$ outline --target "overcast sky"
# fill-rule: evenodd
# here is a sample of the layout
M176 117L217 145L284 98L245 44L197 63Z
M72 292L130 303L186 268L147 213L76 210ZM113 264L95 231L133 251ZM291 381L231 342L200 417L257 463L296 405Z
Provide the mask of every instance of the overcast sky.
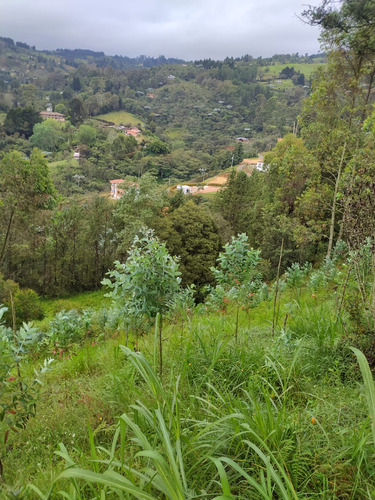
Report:
M255 57L286 53L319 53L318 30L303 23L297 16L303 11L307 4L318 5L320 0L260 0L0 0L0 35L33 45L38 49L78 48L102 51L109 55L126 55L132 57L139 55L175 57L191 60L205 58L222 59L228 56L240 56L249 54Z

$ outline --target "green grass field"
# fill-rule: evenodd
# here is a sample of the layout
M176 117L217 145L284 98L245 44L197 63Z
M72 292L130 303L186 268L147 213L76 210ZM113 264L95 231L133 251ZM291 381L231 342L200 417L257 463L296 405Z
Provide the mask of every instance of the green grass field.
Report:
M41 299L41 303L47 319L51 319L58 312L64 309L65 310L76 309L81 310L89 308L98 308L108 306L111 300L104 296L105 292L102 290L97 290L99 291L85 292L64 298L50 299Z
M54 480L67 467L49 499L60 498L58 491L69 493L69 498L114 498L103 482L111 479L111 469L119 473L116 479L126 492L128 478L146 493L121 498L173 499L192 498L243 498L256 500L318 498L329 500L341 498L371 499L374 492L373 461L374 446L371 439L371 427L365 400L362 395L363 383L353 355L328 343L319 344L314 330L299 335L291 317L289 331L285 329L285 309L293 298L293 291L285 294L280 304L279 327L274 337L271 332L273 303L268 301L247 312L240 310L238 342L233 337L236 312L231 304L227 311L210 312L201 306L182 322L178 317L165 322L163 332L164 370L161 379L157 374L153 331L137 337L117 331L104 333L96 326L87 333L84 343L51 353L55 358L52 370L45 381L36 417L29 420L25 429L10 434L2 457L4 469L3 490L9 499L21 487L21 498L44 498L36 490L22 489L29 482L45 494ZM327 313L334 305L323 295L302 294L300 307L317 311L320 320L322 307ZM67 298L66 306L100 305L102 299L101 292ZM161 494L158 488L163 480L169 485L171 495ZM52 311L60 308L63 300L46 301ZM187 495L174 496L172 491L184 491ZM80 481L66 480L73 473ZM137 480L141 472L148 481ZM129 349L119 348L126 343Z
M96 116L96 118L112 122L117 125L124 124L130 124L136 127L139 122L143 126L142 120L136 116L132 114L122 110L120 111L112 112L101 115Z
M265 70L265 78L267 75L274 76L278 76L281 70L287 67L294 67L294 71L299 71L304 74L306 78L310 78L315 71L320 67L325 64L319 63L313 63L309 64L305 63L291 63L289 64L277 64L263 67L263 70Z

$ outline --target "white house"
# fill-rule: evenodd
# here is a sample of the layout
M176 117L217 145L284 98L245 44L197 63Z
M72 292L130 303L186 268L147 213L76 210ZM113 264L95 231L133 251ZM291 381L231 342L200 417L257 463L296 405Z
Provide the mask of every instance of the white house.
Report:
M126 181L123 179L116 179L114 180L110 180L111 188L111 198L116 200L120 198L121 198L122 194L123 196L124 190L120 188L119 189L119 185Z
M191 192L191 187L187 185L177 185L177 189L183 191L183 194L190 194Z

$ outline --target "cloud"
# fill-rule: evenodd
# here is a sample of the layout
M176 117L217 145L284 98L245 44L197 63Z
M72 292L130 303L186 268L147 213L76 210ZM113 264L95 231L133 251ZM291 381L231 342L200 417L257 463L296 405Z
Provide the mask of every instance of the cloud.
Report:
M221 0L140 0L136 2L128 0L108 0L104 2L97 0L32 0L2 0L1 15L1 30L3 35L34 45L39 49L74 48L85 48L104 52L110 55L119 54L133 57L142 54L153 56L179 57L189 60L204 58L222 59L227 56L240 56L247 53L256 56L268 56L278 53L313 53L319 51L318 30L302 23L296 16L305 8L298 0L291 0L287 3L281 0L265 0L261 3L254 0L234 0L230 2Z

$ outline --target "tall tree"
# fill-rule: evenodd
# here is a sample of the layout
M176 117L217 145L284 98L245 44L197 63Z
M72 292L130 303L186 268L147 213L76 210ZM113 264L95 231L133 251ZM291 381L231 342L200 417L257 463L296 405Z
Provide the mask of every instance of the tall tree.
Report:
M216 226L210 214L205 208L198 206L190 200L169 214L167 213L154 223L157 233L162 240L166 242L168 250L174 255L180 257L180 265L182 280L184 286L194 283L199 290L203 286L213 282L213 276L210 267L214 266L220 250L220 240Z
M49 175L47 161L39 150L35 148L32 153L30 159L25 159L21 153L14 151L5 155L0 163L0 216L2 220L2 227L6 228L0 236L0 264L3 265L7 255L9 239L15 224L20 223L25 223L28 216L32 216L37 210L52 208L56 200L56 193ZM18 229L22 232L22 228Z
M360 150L364 140L363 123L371 111L372 96L375 80L375 35L373 27L375 20L374 0L343 0L338 4L330 0L324 0L320 6L308 8L303 14L310 24L321 26L323 48L330 54L327 69L322 70L315 84L311 98L307 103L302 114L302 133L306 138L306 143L313 149L320 162L323 182L331 184L332 188L331 215L329 225L329 235L327 256L330 256L334 241L338 234L339 227L337 222L342 217L338 210L338 197L346 187L343 183L344 173L349 167L353 173L345 178L345 182L350 184L355 178L354 166L359 163L353 160Z

